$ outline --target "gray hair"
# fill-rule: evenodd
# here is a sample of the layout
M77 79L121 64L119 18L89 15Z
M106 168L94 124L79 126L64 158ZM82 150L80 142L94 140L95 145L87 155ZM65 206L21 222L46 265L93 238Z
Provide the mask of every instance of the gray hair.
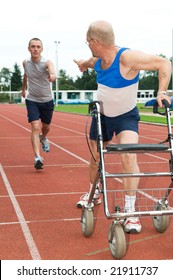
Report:
M109 45L114 45L115 43L115 37L113 29L110 23L109 23L105 21L96 21L92 23L91 23L88 29L87 34L87 35L90 39L93 38L99 41L104 44Z

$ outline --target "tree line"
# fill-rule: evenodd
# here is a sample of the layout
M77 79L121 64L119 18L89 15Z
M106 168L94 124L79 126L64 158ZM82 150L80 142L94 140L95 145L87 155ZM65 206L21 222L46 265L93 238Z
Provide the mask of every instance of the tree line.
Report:
M87 70L80 75L82 76L77 76L74 80L74 78L69 76L64 69L61 69L58 74L58 82L59 90L96 90L97 88L96 78L96 74L94 70L90 69ZM13 71L11 71L7 68L3 67L0 72L0 90L1 92L12 91L21 91L23 78L22 73L20 67L17 63L15 63L13 69ZM158 87L158 72L156 71L141 71L140 73L139 86L139 90L154 90L155 94L157 93ZM52 85L52 89L56 91L56 83L55 81ZM170 83L168 89L172 89L172 77ZM160 55L160 56L165 57L164 55Z

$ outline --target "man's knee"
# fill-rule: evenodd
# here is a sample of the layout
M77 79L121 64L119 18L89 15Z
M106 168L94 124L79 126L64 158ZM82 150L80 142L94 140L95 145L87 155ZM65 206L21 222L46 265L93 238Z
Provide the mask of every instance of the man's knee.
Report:
M37 132L39 132L39 122L38 121L34 121L32 122L31 123L32 131Z
M134 154L126 153L128 154L122 154L121 157L123 166L125 169L132 170L136 167L137 163L136 155Z

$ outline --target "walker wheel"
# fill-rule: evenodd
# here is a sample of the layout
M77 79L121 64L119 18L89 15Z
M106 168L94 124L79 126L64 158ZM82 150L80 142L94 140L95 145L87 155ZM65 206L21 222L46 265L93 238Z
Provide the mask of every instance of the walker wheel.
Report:
M122 225L119 223L111 223L113 224L109 227L108 236L109 248L113 257L117 259L122 259L126 254L126 239L124 231Z
M93 209L91 208L85 208L85 206L82 210L81 225L82 223L82 231L85 237L89 237L93 233L94 229L94 220Z
M153 224L155 228L159 233L163 233L168 228L170 221L169 217L168 215L165 215L161 216L154 216L152 217L153 223ZM166 206L165 205L157 204L154 206L154 210L157 211L162 211L166 210Z

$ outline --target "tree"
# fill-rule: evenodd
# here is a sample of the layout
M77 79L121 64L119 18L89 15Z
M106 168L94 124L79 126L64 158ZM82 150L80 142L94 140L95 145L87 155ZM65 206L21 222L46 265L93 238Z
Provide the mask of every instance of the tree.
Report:
M11 73L9 69L4 67L3 67L0 72L0 78L1 90L5 91L10 90L10 89Z
M22 76L20 68L17 64L16 62L14 66L14 71L12 72L11 81L11 90L14 91L20 91L22 87Z
M151 89L155 91L156 93L158 89L158 75L157 71L144 71L143 75L142 76L141 78L140 76L139 85L139 89L142 90L147 90Z
M59 72L59 89L62 90L75 90L75 85L72 77L69 77L66 73L66 71L61 69Z
M139 89L142 90L146 90L153 89L155 93L155 96L158 90L158 71L154 70L150 70L148 71L144 71L143 74L141 74L139 81ZM163 54L158 55L164 58L166 58L166 56L162 55ZM169 89L171 89L171 80L168 88Z
M96 90L97 88L96 76L96 72L94 70L88 69L84 72L83 72L82 76L77 78L75 82L75 88L81 90Z

